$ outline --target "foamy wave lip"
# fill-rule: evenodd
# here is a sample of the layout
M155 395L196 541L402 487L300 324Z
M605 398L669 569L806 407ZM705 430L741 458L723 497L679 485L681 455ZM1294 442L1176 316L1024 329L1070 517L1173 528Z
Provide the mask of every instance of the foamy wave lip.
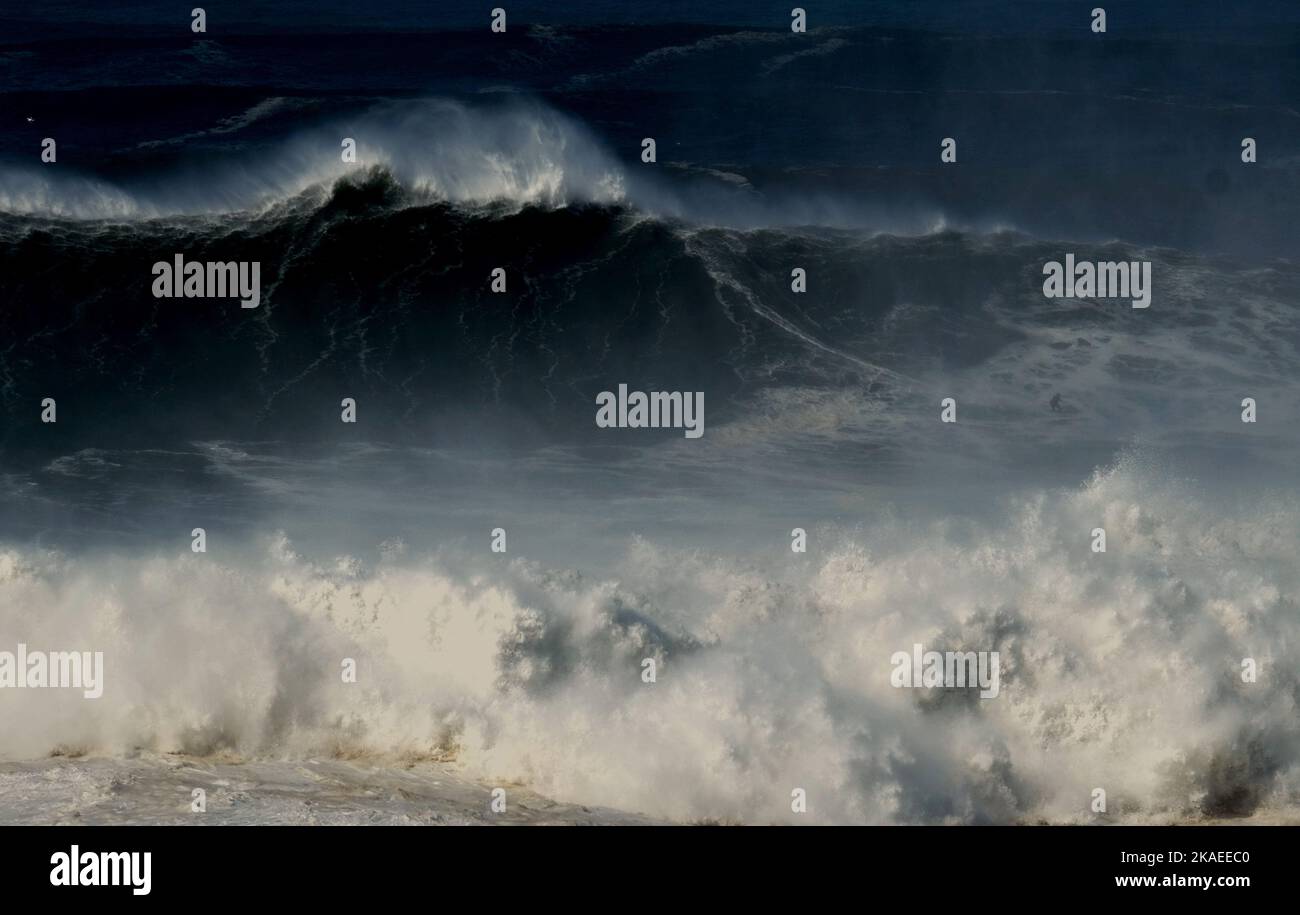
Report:
M379 167L391 173L406 188L454 203L562 206L573 203L617 204L628 194L622 169L578 123L540 104L518 101L478 109L440 98L382 103L347 125L328 124L284 139L271 151L233 154L228 164L210 169L198 183L187 173L152 176L147 187L120 186L60 169L12 167L0 172L0 213L84 220L156 218L258 211L349 175ZM357 162L343 163L341 142L346 136L357 140Z
M161 215L145 206L129 192L93 178L76 175L53 174L32 169L10 167L0 172L0 212L18 215L73 219L130 219Z
M0 214L82 221L116 221L234 215L263 216L292 201L317 207L329 200L329 189L339 181L383 172L410 195L400 205L443 201L467 208L590 205L626 207L652 218L738 228L816 226L929 235L950 223L926 206L905 213L881 211L845 201L832 193L757 192L743 175L685 162L663 162L663 170L625 167L584 125L538 101L497 92L498 100L476 106L439 98L387 101L346 122L331 122L282 137L271 149L230 151L219 164L205 163L201 178L184 166L132 184L117 184L76 172L70 163L54 167L6 166L0 170ZM239 116L187 137L158 141L158 145L237 132L249 123L265 122L293 106L271 98ZM356 140L356 162L342 162L342 139ZM664 176L669 172L693 176L685 186ZM971 231L988 231L988 226L971 224Z
M417 561L391 543L372 564L353 557L313 563L279 536L244 563L207 556L77 558L13 549L0 552L0 632L37 648L103 650L105 695L91 704L52 690L0 690L0 726L9 758L30 758L71 746L119 755L132 749L300 756L311 753L452 755L475 778L517 778L556 798L687 820L707 817L752 822L1094 822L1092 790L1107 791L1110 821L1155 821L1294 808L1300 800L1300 687L1291 658L1300 636L1296 599L1299 508L1290 503L1226 518L1207 508L1186 484L1167 484L1134 459L1074 492L1034 494L988 524L918 528L891 521L858 533L814 531L814 549L786 563L680 551L639 540L610 574L596 579L516 559L505 568L456 554ZM890 656L915 644L1001 653L1000 696L984 702L959 692L896 689L890 686ZM808 817L790 813L790 791L798 786L808 793ZM1108 552L1089 550L1089 530L1106 528ZM342 683L343 658L357 660L358 683ZM1241 682L1243 658L1258 662L1258 682ZM644 658L657 660L657 683L641 682Z

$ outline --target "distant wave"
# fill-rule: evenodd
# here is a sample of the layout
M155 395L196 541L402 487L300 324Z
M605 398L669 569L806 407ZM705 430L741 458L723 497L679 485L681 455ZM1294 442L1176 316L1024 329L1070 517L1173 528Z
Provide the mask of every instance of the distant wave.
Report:
M674 159L670 145L659 150L657 165L640 165L639 135L621 159L581 123L536 99L496 93L490 100L471 105L442 98L379 101L356 118L322 120L314 126L290 128L257 143L240 136L251 125L273 130L278 116L318 110L316 101L271 97L203 131L140 143L138 148L177 151L182 158L150 170L147 178L109 180L61 163L57 166L0 165L0 215L78 221L113 221L241 215L254 217L288 204L325 204L336 181L356 181L377 170L391 177L408 205L444 202L468 208L591 205L628 207L651 217L739 228L810 225L922 234L955 227L938 209L918 205L903 212L847 203L828 191L771 189L760 195L744 175ZM185 152L185 142L221 137L222 151ZM342 162L342 140L356 140L356 162ZM975 229L1006 228L1005 222L971 225Z
M627 198L627 180L620 165L575 121L545 106L512 100L503 105L471 107L448 99L383 102L349 125L326 124L284 137L267 150L233 150L221 161L150 176L150 180L121 185L53 168L7 166L0 174L0 212L83 220L191 216L262 210L313 188L324 188L341 177L378 166L392 173L403 186L428 198L463 204L494 203L557 206L573 203L619 203ZM270 99L242 117L208 132L229 133L272 115L283 106ZM346 136L357 140L356 163L343 163L341 143Z
M9 758L84 751L124 755L134 748L206 755L451 755L475 777L517 778L554 797L683 819L713 817L753 822L790 821L790 789L808 790L810 819L823 822L1090 822L1092 789L1106 789L1110 822L1260 813L1300 802L1300 682L1291 659L1300 640L1298 506L1283 500L1225 515L1139 459L1129 459L1072 493L1026 493L998 519L930 527L880 521L859 532L821 530L807 560L781 563L634 541L617 568L595 578L517 558L505 565L459 554L412 556L401 542L383 544L377 562L351 555L325 561L299 555L282 536L241 554L74 557L24 548L0 550L0 631L35 648L104 650L106 693L93 703L59 690L0 690L0 729ZM1002 654L999 698L890 687L890 655L915 643ZM1087 532L1098 525L1109 532L1108 553L1091 553ZM1260 665L1257 683L1242 683L1241 661L1249 656ZM342 659L357 660L358 683L341 683ZM642 658L657 659L657 683L641 682Z

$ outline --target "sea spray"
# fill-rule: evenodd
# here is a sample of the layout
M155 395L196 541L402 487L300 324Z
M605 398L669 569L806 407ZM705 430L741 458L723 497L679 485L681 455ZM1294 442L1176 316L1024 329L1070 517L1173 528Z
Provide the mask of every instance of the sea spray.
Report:
M789 788L806 789L811 817L823 822L1083 822L1090 791L1105 785L1112 809L1139 821L1293 802L1300 788L1294 669L1280 660L1300 636L1295 600L1300 509L1285 501L1224 516L1205 507L1192 484L1164 480L1130 461L1072 492L1024 495L998 517L935 528L895 521L822 538L814 562L781 570L755 556L692 552L637 539L605 574L581 575L518 558L486 565L481 554L312 561L281 536L266 541L261 557L235 567L215 557L77 557L10 549L0 554L0 624L32 643L61 644L92 637L114 661L115 685L96 703L67 702L58 691L0 692L0 725L8 757L33 757L64 745L122 754L135 747L192 753L389 755L415 752L450 757L477 778L518 778L552 797L682 819L707 816L761 822L789 820ZM982 701L974 690L893 689L888 647L922 644L998 652L1000 695ZM1255 746L1264 765L1225 770L1218 757L1238 746ZM1090 550L1088 531L1100 524L1110 535L1105 555ZM339 680L342 658L358 659L356 683ZM1239 676L1247 657L1259 665L1254 683ZM657 677L641 678L645 658L656 659Z

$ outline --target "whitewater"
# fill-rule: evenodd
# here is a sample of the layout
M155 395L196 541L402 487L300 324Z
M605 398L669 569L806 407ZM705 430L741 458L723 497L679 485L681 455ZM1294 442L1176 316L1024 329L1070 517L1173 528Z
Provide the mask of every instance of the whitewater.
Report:
M1068 242L1072 251L1153 260L1159 305L1146 316L1042 299L1038 268L1067 244L1008 230L1003 218L963 223L922 201L902 209L756 185L740 171L666 160L660 173L630 165L571 117L527 99L379 101L347 123L329 120L245 149L237 138L294 106L273 98L214 130L233 144L220 165L113 178L7 164L0 172L0 237L8 243L1 287L17 302L0 356L0 401L6 413L0 568L0 646L104 652L104 694L90 703L65 690L0 690L0 822L193 822L191 790L208 791L207 822L432 823L508 822L1019 823L1295 822L1300 805L1297 555L1300 515L1294 487L1295 265L1243 264L1108 237ZM278 251L260 313L246 323L203 308L151 310L134 298L163 239L192 258ZM710 393L710 431L698 442L613 439L593 430L594 395L611 369ZM1000 653L1000 693L892 688L890 657L915 645ZM482 295L498 251L521 249L523 298L499 306ZM35 427L32 398L69 377L81 383L55 430ZM339 386L360 401L367 439L335 439ZM789 265L809 265L815 296L788 298ZM1264 403L1260 428L1242 429L1237 406L1246 393ZM509 517L511 551L489 553L485 534ZM191 554L187 534L198 520L212 528L209 553ZM940 397L963 401L956 429L937 422ZM359 137L357 163L340 161L340 138ZM807 526L808 553L790 552L791 529ZM511 796L504 816L488 812L493 787ZM1065 410L1045 416L1047 398L1064 389ZM1107 552L1089 549L1094 529L1106 530ZM807 814L791 810L793 790L807 792Z
M446 202L472 210L514 213L524 207L627 206L648 217L741 228L811 225L925 233L960 224L934 207L917 206L906 212L863 204L847 205L831 191L757 194L743 176L671 160L664 164L673 180L628 165L580 122L537 99L508 93L470 103L443 97L374 101L347 121L323 118L256 144L235 142L219 160L204 163L203 181L195 181L195 164L181 163L140 178L105 179L72 165L53 169L8 162L0 170L0 214L93 223L152 220L236 218L242 220L281 213L286 206L321 205L336 182L381 171L401 186L403 206ZM271 98L253 107L230 128L233 133L286 108L287 99ZM973 227L992 230L1009 226L1005 220L968 221ZM342 140L355 140L355 161L343 161ZM166 139L145 142L144 149L181 141Z
M633 538L617 562L598 575L531 561L388 542L346 555L311 559L274 533L238 562L216 556L85 554L12 548L0 552L0 604L5 632L23 631L31 645L91 644L107 656L104 697L90 704L53 691L0 691L0 725L7 759L58 758L54 764L0 767L0 811L13 812L84 757L118 759L128 771L154 758L162 766L337 760L385 769L441 765L481 786L516 783L563 804L609 808L668 821L879 823L1177 822L1227 816L1290 817L1300 800L1300 684L1289 658L1300 634L1296 591L1299 505L1280 497L1227 515L1204 504L1196 488L1132 457L1075 490L1024 494L987 522L917 524L901 518L815 532L815 547L796 562ZM1003 689L995 702L961 691L891 689L889 655L914 643L1000 651ZM158 790L131 797L134 775L114 789L127 817L158 817ZM1108 552L1091 553L1087 533L1098 525L1109 532ZM1088 805L1098 786L1107 792L1110 812L1098 817ZM807 817L790 812L793 788L808 791ZM341 659L357 660L358 684L340 682ZM645 657L659 665L656 683L640 678ZM1242 682L1244 658L1258 663L1258 681ZM85 763L75 776L94 788L96 764ZM402 812L418 819L421 802L413 797ZM366 778L336 776L359 793Z

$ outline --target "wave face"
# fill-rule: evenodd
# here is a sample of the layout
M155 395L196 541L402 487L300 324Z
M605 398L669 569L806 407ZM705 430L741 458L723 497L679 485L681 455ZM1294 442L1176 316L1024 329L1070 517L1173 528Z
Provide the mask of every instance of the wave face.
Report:
M1300 506L1291 500L1220 514L1190 489L1133 457L1074 492L1029 496L996 519L968 526L879 523L857 531L823 530L805 560L784 565L636 540L608 574L594 577L519 559L493 566L472 555L415 556L391 541L374 557L311 562L278 536L241 562L170 554L78 557L26 550L0 552L0 623L37 645L82 645L105 651L105 694L100 700L68 702L54 690L0 693L0 721L9 754L146 749L194 754L452 754L467 772L486 778L516 778L558 798L683 819L790 822L789 791L805 788L812 818L829 823L1089 822L1092 789L1106 789L1110 822L1254 814L1300 802L1300 684L1290 658L1300 638L1296 568ZM968 691L892 689L889 656L914 644L991 647L1002 655L1001 695L985 702ZM1081 534L1099 522L1110 532L1107 554L1091 554ZM340 683L341 659L357 659L359 683ZM1259 663L1258 683L1241 683L1241 659ZM641 682L642 659L658 661L657 683Z
M436 447L481 443L583 446L610 444L593 424L595 395L622 382L709 393L710 419L737 446L798 445L801 433L903 456L939 448L931 417L939 400L960 390L973 402L960 433L972 450L1007 463L1034 463L1032 452L1076 450L1095 466L1131 438L1184 451L1190 441L1283 464L1300 418L1286 392L1300 366L1299 275L1290 263L1253 264L1117 243L1091 245L1037 240L1015 233L934 232L909 236L810 227L745 230L650 216L630 204L526 205L576 183L571 174L484 166L480 177L498 193L506 182L515 192L472 204L435 199L376 165L258 212L121 222L0 217L0 297L25 304L0 315L7 346L0 356L0 404L7 417L0 440L13 455L43 462L86 446L101 449L179 448L208 440L336 441L338 401L352 396L364 407L368 440ZM1069 251L1081 260L1150 260L1154 278L1154 307L1043 298L1041 267ZM231 300L154 299L150 266L177 253L190 261L260 261L261 304L245 311ZM1269 431L1243 438L1235 404L1246 395L1268 403ZM48 428L32 406L50 395L63 403L67 422ZM583 173L587 190L614 185L595 164ZM790 269L808 270L810 293L791 292ZM505 265L507 293L490 292L490 275ZM1044 404L1059 392L1066 409L1049 417Z

